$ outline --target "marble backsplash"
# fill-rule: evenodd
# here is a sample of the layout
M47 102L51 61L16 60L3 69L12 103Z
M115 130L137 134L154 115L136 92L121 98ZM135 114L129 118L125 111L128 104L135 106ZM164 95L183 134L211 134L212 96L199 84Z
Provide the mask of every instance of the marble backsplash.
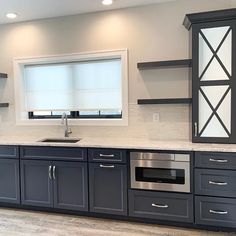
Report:
M191 134L190 121L191 119L190 114L191 106L182 104L170 105L145 105L129 104L129 126L115 127L105 126L101 127L95 126L72 126L73 136L84 137L97 137L114 138L118 137L147 139L162 140L172 140L189 141ZM0 115L1 120L0 125L0 135L7 136L33 135L40 136L63 136L63 128L58 119L58 125L52 126L15 126L14 104L9 106L11 107L2 109L1 108ZM159 113L159 121L153 121L153 113Z

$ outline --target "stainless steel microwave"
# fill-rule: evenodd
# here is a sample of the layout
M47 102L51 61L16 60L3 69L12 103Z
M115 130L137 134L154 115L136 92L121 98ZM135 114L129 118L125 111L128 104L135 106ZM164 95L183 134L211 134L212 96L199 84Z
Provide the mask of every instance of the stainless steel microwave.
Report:
M165 153L143 152L130 152L130 161L131 183L131 188L136 189L156 190L165 191L186 192L186 193L190 192L190 154L177 154Z

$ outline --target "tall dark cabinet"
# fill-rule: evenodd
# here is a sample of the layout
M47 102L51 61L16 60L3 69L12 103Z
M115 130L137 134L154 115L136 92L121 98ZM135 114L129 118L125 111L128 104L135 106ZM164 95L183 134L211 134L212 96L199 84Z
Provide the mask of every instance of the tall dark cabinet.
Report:
M217 11L192 14L185 15L184 26L190 31L192 53L192 94L193 98L192 103L192 138L193 142L228 143L236 143L236 65L236 37L236 9L230 9Z

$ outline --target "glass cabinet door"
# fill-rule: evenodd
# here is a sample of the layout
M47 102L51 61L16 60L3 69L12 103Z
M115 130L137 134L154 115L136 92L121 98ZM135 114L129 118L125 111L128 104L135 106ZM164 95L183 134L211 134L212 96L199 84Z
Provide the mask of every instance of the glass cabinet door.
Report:
M230 142L232 135L232 104L233 82L233 55L234 47L232 43L233 41L233 27L232 22L223 24L222 21L218 27L215 22L212 28L210 23L204 27L204 25L194 30L193 31L193 46L197 55L193 56L193 88L195 91L193 95L193 116L193 141L208 142Z

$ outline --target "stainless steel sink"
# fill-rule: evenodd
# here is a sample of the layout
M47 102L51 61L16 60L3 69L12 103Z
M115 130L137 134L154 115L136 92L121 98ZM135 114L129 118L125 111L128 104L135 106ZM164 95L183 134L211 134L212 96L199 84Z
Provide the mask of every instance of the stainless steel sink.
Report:
M61 138L63 139L51 138L45 138L47 139L40 140L37 142L52 143L76 143L80 141L82 139L65 139Z

